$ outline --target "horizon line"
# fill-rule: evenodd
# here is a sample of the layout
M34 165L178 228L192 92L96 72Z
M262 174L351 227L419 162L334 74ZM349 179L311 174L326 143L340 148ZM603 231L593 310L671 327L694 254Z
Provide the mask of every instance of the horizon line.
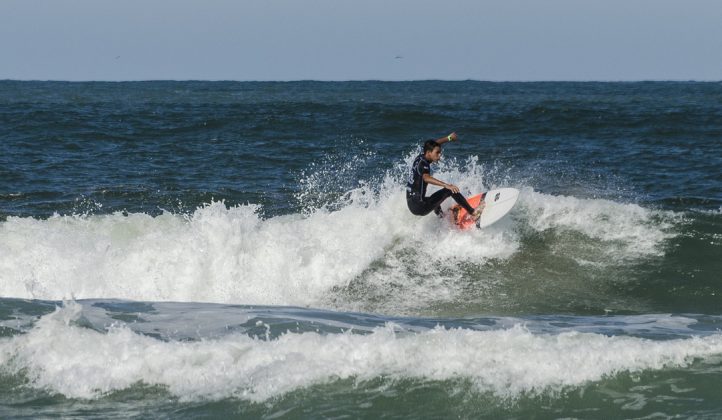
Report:
M160 82L201 82L220 83L225 82L248 83L298 83L302 82L325 83L360 83L369 82L392 83L435 82L467 82L490 83L722 83L722 79L613 79L605 80L573 79L503 80L490 79L486 80L478 79L355 79L296 79L276 80L250 79L246 80L236 79L134 79L119 80L99 79L80 80L64 79L22 79L0 78L0 82L48 82L71 83L137 83Z

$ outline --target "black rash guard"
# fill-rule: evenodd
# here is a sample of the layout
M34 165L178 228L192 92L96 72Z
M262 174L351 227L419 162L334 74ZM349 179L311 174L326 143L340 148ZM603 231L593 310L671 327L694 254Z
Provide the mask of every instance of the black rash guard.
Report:
M425 158L423 154L419 154L411 165L406 191L407 189L407 197L410 195L419 200L423 200L426 192L427 184L423 179L423 174L430 174L430 163Z

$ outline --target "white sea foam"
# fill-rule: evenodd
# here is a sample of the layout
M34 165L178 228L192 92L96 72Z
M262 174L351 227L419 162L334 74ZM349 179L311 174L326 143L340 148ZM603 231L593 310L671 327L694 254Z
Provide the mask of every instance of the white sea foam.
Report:
M620 248L607 248L611 252L618 249L615 257L622 259L650 255L663 255L662 246L667 238L672 237L671 226L662 213L644 208L635 204L625 204L603 199L582 199L566 196L552 196L537 192L530 188L524 188L519 201L519 208L527 214L526 219L528 224L537 231L544 231L552 229L578 232L596 240L621 244Z
M533 334L519 325L504 330L482 331L437 328L421 332L401 332L391 324L365 335L349 333L324 335L316 333L288 333L269 341L254 339L244 335L231 335L220 339L195 342L168 342L137 334L125 327L116 327L105 333L77 326L73 322L82 310L79 304L70 305L44 317L26 334L0 339L0 369L7 373L26 375L32 386L72 398L92 399L139 383L163 387L183 400L238 398L261 401L303 388L344 379L363 381L379 378L431 381L468 380L477 390L506 398L554 392L620 374L671 368L684 368L696 359L717 358L722 354L722 335L660 341L629 337L614 337L590 333Z
M333 212L320 210L308 216L292 215L261 220L254 206L227 207L222 203L216 202L198 209L188 217L169 214L153 217L144 214L88 216L58 216L45 220L26 218L10 218L0 225L0 296L46 299L112 297L140 300L204 301L302 305L314 303L332 287L345 285L393 247L416 247L430 255L422 246L428 236L438 237L451 248L455 240L445 225L432 218L416 218L406 211L402 193L372 203L352 204ZM457 248L461 246L471 250L463 258L486 258L496 256L516 244L502 242L495 246L471 248L469 239L457 234Z
M520 226L529 226L538 231L550 230L571 231L613 244L606 249L624 258L659 254L669 229L653 222L654 212L638 206L610 201L551 196L523 187L519 205L508 218L482 231L457 232L443 219L413 216L407 210L402 186L398 180L388 176L372 188L367 183L345 193L334 212L323 207L307 213L261 219L256 205L227 206L215 201L188 215L164 214L154 217L142 213L79 216L55 216L45 220L11 217L0 223L0 296L43 299L86 298L115 298L150 301L183 301L282 305L325 305L332 290L346 287L360 275L380 290L396 290L398 304L417 306L436 301L452 301L464 289L459 262L480 265L491 259L507 259L520 251ZM465 193L484 189L479 167L471 160L466 170L455 165L443 166L437 175L459 185Z
M722 215L722 207L721 205L718 209L714 210L700 210L699 212L704 214L713 215Z

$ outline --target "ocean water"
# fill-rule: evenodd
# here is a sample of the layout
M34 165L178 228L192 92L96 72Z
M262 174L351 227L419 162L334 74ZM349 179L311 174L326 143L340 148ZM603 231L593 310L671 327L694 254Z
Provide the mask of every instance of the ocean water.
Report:
M0 81L0 417L5 418L694 418L722 418L722 83L676 83L290 82L163 82L85 83ZM422 141L457 131L461 141L447 145L434 176L459 186L465 195L503 186L521 190L519 202L505 219L486 229L460 232L435 216L415 217L406 210L404 176Z

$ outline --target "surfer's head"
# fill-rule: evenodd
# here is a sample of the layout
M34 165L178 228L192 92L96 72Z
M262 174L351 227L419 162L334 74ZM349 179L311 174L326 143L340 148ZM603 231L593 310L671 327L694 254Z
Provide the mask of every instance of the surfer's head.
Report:
M424 156L426 160L433 162L437 162L441 157L441 146L434 140L429 140L424 143L423 150Z

